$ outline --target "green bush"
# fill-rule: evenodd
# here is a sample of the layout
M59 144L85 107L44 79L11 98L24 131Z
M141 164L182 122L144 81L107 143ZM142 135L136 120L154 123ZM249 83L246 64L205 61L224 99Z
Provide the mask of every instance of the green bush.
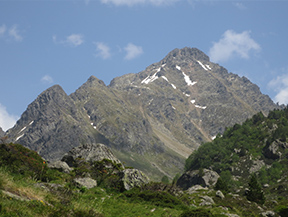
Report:
M210 210L204 209L199 208L199 209L188 210L183 212L179 217L213 217L212 212L211 214Z
M255 202L259 204L264 204L265 200L264 194L259 183L258 182L256 176L253 174L250 179L249 184L248 182L249 188L247 195L247 200Z
M10 143L11 144L1 144L0 147L0 165L5 166L9 169L14 173L16 173L33 177L37 179L42 180L45 175L46 171L47 173L48 168L45 161L34 151L32 151L18 144L14 144Z
M167 192L163 191L156 191L146 190L142 190L138 188L134 188L133 190L127 191L123 193L126 197L132 199L133 202L140 201L144 201L149 202L157 206L173 208L179 206L183 208L184 206L183 202L176 197Z

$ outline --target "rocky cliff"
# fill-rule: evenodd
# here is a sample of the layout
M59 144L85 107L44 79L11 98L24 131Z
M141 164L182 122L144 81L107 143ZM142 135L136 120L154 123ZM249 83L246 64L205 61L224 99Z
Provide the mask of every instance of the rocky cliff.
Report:
M218 133L223 133L225 127L242 122L260 110L265 114L277 107L268 96L262 94L257 86L247 79L228 72L225 68L209 61L209 57L196 48L174 49L162 60L147 67L144 71L134 74L129 74L113 79L108 87L102 81L92 76L77 90L69 96L65 93L61 87L56 85L41 93L35 101L30 104L14 127L6 133L12 141L19 143L36 151L45 158L51 161L59 160L63 154L76 147L86 143L103 143L113 150L116 156L127 164L143 170L150 177L158 178L164 175L172 177L183 169L185 159L204 142L213 140Z

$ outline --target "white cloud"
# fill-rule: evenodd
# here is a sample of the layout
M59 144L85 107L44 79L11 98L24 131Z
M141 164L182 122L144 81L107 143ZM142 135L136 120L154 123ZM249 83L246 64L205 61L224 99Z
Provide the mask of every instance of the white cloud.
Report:
M211 61L216 62L226 61L235 56L239 56L242 58L247 59L249 58L249 54L251 50L257 51L261 50L261 49L260 45L253 40L250 35L250 31L244 31L241 33L237 33L232 30L227 30L219 41L215 43L214 44L212 48L210 48L209 55L211 59Z
M46 75L42 77L41 80L43 83L50 84L54 82L52 77L48 75Z
M79 46L84 43L84 36L81 34L72 34L68 36L67 36L65 40L58 40L57 36L55 35L52 36L52 39L55 44L62 44L70 46L75 47Z
M67 37L65 42L70 45L75 47L80 45L84 43L83 35L79 34L73 34Z
M242 10L248 9L246 7L243 3L237 2L233 4L239 9Z
M15 41L20 42L24 39L23 38L19 33L19 31L16 25L15 25L11 27L8 32L10 37L12 37Z
M4 35L6 31L6 25L2 24L4 25L0 26L0 37Z
M123 5L132 6L139 4L150 4L158 6L164 5L168 5L178 1L180 0L101 0L101 2L105 4L109 4L111 3L117 6Z
M16 121L20 118L14 115L9 114L4 106L0 104L0 127L5 131L6 131L15 125Z
M124 57L126 60L130 60L135 58L137 57L143 53L143 50L141 46L137 46L131 43L129 43L124 49L126 52L126 56Z
M107 59L111 57L111 54L109 46L108 46L105 44L101 42L94 42L94 43L96 46L96 50L97 52L96 57L101 57L103 59Z
M288 104L288 74L283 74L285 75L278 76L274 79L269 82L268 85L271 89L272 87L274 91L277 92L277 93L273 100L274 100L274 102L281 104Z
M10 41L13 40L17 42L21 42L23 39L24 38L20 35L17 25L14 25L8 29L5 24L2 24L0 27L0 37L4 37L4 40Z

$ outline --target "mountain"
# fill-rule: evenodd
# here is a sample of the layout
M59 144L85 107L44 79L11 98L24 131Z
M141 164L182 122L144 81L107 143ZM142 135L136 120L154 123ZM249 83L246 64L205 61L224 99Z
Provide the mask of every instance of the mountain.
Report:
M142 170L153 179L158 179L164 175L173 178L175 174L183 171L185 159L204 142L212 141L218 133L222 134L226 127L232 126L236 123L241 123L259 111L268 115L268 111L278 108L267 95L261 93L258 86L252 83L246 78L228 72L225 68L209 61L209 57L196 48L174 49L162 60L147 67L144 71L134 74L128 74L120 77L114 78L108 86L92 75L78 90L68 96L60 86L56 85L48 89L39 95L35 101L31 103L13 128L6 133L12 142L19 143L35 151L48 160L52 161L59 160L65 153L82 144L95 143L102 143L108 146L119 159L129 165Z

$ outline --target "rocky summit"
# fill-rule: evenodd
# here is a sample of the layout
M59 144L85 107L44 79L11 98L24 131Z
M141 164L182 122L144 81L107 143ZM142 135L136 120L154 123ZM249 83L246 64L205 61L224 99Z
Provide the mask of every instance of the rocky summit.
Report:
M37 152L49 161L55 161L61 159L63 155L72 149L84 144L101 143L109 147L120 160L128 165L142 170L154 180L165 175L172 178L183 170L185 159L204 142L212 141L218 133L223 133L226 127L241 123L254 114L261 111L265 114L278 107L268 96L261 93L258 86L252 83L246 78L229 72L224 68L210 61L208 56L196 48L174 49L162 60L147 67L144 71L134 74L129 74L114 78L108 86L92 75L82 86L69 96L57 85L50 88L39 95L35 101L31 103L13 128L6 132L12 142L21 144Z

